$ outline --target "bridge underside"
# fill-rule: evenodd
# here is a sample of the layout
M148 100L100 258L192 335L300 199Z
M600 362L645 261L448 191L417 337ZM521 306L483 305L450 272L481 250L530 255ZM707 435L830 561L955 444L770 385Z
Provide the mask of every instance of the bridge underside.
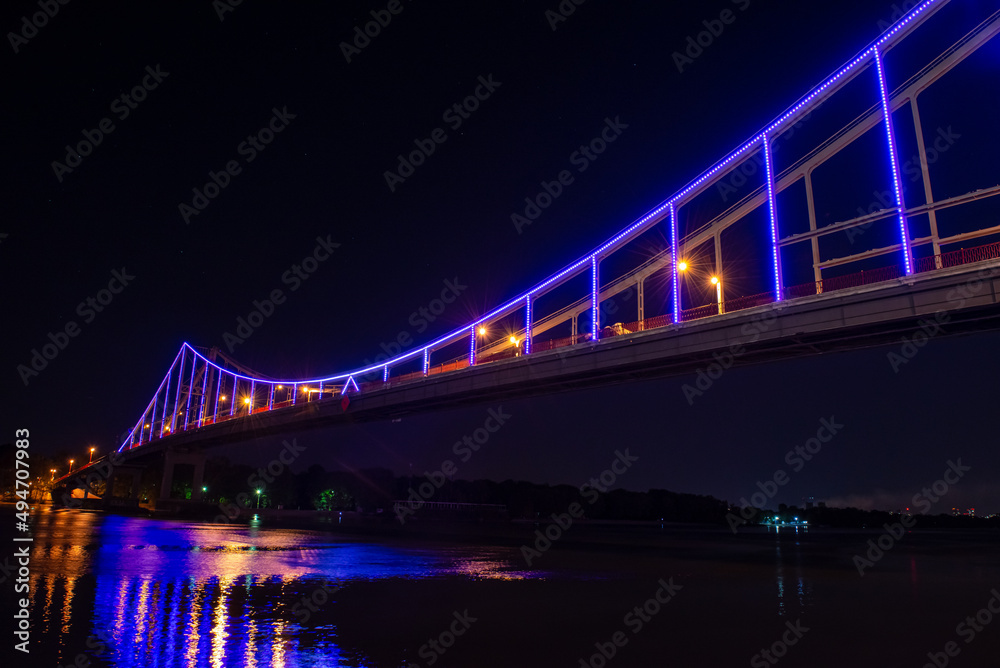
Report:
M337 400L310 402L179 433L122 453L128 459L156 454L167 448L207 447L285 433L352 422L385 420L429 411L592 387L605 387L615 383L696 373L717 362L717 355L732 354L733 367L791 358L898 343L902 336L914 334L929 322L942 322L940 336L1000 329L1000 261L990 261L830 294L812 296L672 326L628 334L594 344L587 343L394 385L352 396L346 411Z

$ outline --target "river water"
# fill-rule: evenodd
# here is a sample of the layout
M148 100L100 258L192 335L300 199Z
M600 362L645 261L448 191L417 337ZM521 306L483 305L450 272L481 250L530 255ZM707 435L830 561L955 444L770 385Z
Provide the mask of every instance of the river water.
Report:
M529 567L519 545L534 540L532 524L500 530L502 537L447 542L409 537L361 537L326 531L157 520L41 507L34 512L30 571L30 656L14 651L10 640L2 653L24 666L288 666L402 667L423 666L570 666L924 666L934 656L952 666L1000 666L1000 615L989 612L990 604L1000 613L1000 542L996 532L909 532L860 575L854 561L883 531L747 531L735 536L724 529L649 526L613 528L570 527L552 549L536 555ZM5 610L14 607L9 577L3 588ZM0 521L14 523L6 511Z

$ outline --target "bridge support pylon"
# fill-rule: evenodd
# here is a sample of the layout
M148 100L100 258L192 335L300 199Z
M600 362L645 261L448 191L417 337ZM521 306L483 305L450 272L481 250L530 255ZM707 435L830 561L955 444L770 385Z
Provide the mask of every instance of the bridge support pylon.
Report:
M159 501L170 500L175 466L179 464L193 465L194 469L192 481L191 501L200 501L202 497L202 489L206 456L200 452L183 452L167 449L164 453L163 471L159 493Z

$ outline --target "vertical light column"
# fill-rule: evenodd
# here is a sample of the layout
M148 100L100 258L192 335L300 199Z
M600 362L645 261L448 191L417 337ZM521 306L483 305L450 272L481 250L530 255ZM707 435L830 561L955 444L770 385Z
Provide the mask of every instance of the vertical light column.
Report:
M389 367L386 365L383 370L383 382L387 382L389 378Z
M524 351L525 354L530 354L532 349L532 323L533 319L532 312L532 298L530 294L526 296L526 323L525 328Z
M427 377L429 370L429 357L430 359L429 349L425 348L423 352L423 375Z
M679 271L678 267L679 261L678 235L676 209L672 201L669 206L670 231L671 253L672 257L671 268L671 283L672 321L675 325L681 321L681 304L679 284Z
M230 417L232 417L235 413L236 406L237 402L237 394L238 380L237 376L233 373L233 389L230 398Z
M201 427L202 425L206 408L206 401L207 395L206 395L208 379L212 368L206 361L204 371L202 388L201 393L201 398L199 404L197 427Z
M190 412L193 390L193 385L197 363L197 357L193 355L192 362L192 367L189 379L186 407L185 410L185 416L183 429L186 430L189 424Z
M912 251L909 238L898 159L897 157L891 106L881 50L876 47L874 54L879 83L879 89L884 117L889 155L898 216L899 231L903 250L905 275L912 275L913 271Z
M269 412L273 407L274 392L275 390L275 386L272 382L269 386L269 391L267 408Z
M167 407L169 403L170 385L174 369L174 365L176 365L176 357L174 363L168 371L166 387L164 394L163 410L161 414L161 428L158 436L162 438L166 424L166 419Z
M475 322L471 328L470 335L469 364L470 367L475 365L476 351L476 344L477 328Z
M213 416L213 423L217 422L218 416L219 401L221 394L221 383L223 375L220 370L218 373L218 377L215 398L215 406Z
M324 383L320 380L319 387L318 400L322 400L323 396Z
M292 394L292 406L296 405L297 401L297 383L293 383Z
M782 301L782 284L780 258L780 250L778 244L778 228L775 189L775 176L770 136L766 131L762 138L770 215L770 232L772 256L772 264L774 279L774 302Z
M181 354L181 358L179 364L178 370L177 387L175 393L175 398L171 414L170 432L174 433L176 429L176 418L180 397L180 393L182 385L183 369L186 358L186 348L183 348Z
M595 254L592 258L592 314L591 321L592 341L598 341L600 334L598 329L599 325L599 260Z

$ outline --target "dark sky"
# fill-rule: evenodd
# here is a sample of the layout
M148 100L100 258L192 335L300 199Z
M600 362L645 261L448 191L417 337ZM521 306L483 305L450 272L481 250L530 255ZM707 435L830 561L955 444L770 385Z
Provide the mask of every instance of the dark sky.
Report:
M551 20L557 1L459 3L387 2L247 2L64 4L42 27L25 29L23 17L41 11L36 2L7 3L0 21L5 33L26 31L4 45L5 188L0 261L6 305L3 440L28 427L38 453L105 451L136 421L182 343L226 348L223 336L276 288L287 298L231 355L252 368L277 377L313 377L358 367L403 332L422 342L462 325L598 246L724 156L877 37L897 5L867 0L821 3L720 0L714 3L584 2L562 21ZM774 501L795 502L806 496L864 506L903 507L959 458L972 469L933 509L1000 510L994 383L999 335L936 339L896 374L881 348L730 371L691 407L682 395L683 377L504 404L512 419L460 471L460 476L580 484L609 466L617 449L627 448L642 461L618 482L628 489L659 487L738 500L782 468L793 478ZM997 184L995 115L1000 45L991 43L927 94L925 134L953 137L931 167L938 199ZM308 462L381 464L402 472L441 466L457 439L483 425L488 405L381 424L298 435ZM818 177L820 224L852 218L888 186L880 144L862 142ZM996 2L954 0L886 62L897 83L996 9ZM785 158L875 103L869 74L857 98L824 107L785 150ZM732 296L761 291L760 232L736 231ZM510 216L567 168L575 179L532 225L517 229ZM845 428L797 473L783 459L832 416ZM41 372L24 382L17 367L73 321L80 330ZM405 181L388 184L384 173L436 131L446 138ZM571 154L600 133L609 119L620 124L620 137L581 172ZM461 285L459 298L431 324L412 317L450 283ZM315 249L318 237L340 246L303 281L288 273ZM998 208L989 202L968 214L947 219L947 233L985 227ZM725 208L714 189L685 212L684 230ZM891 243L879 227L857 245L824 241L826 258ZM135 277L98 313L84 302L107 286L116 271ZM374 13L392 19L360 49L345 49ZM224 186L196 215L184 214L212 174ZM630 262L664 246L658 230L621 255ZM479 88L485 100L466 118L444 112ZM719 32L689 63L676 58L701 31ZM899 120L903 162L915 151L911 123ZM92 153L67 165L67 150L95 137ZM246 141L268 125L281 131L259 149ZM280 445L275 439L241 450L269 459ZM652 289L646 315L665 313L665 294ZM785 268L798 281L809 279L807 263ZM621 320L634 319L635 303L623 300ZM802 211L787 216L786 233L802 223Z

